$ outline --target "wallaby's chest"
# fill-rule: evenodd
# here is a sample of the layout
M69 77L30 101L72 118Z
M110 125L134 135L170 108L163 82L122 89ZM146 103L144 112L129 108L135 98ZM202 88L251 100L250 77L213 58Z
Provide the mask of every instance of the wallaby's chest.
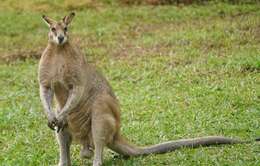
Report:
M65 89L69 89L70 85L74 83L78 76L77 75L77 69L67 60L58 56L57 57L53 57L52 61L51 61L48 63L44 63L41 65L40 76L40 81L46 82L48 85L54 88L58 86L60 87L61 86L65 88Z

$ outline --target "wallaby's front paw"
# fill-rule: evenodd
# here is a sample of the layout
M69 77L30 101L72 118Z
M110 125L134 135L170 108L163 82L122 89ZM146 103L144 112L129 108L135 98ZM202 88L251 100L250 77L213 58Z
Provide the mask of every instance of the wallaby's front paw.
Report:
M58 117L57 120L57 125L56 123L57 128L57 132L62 131L67 125L67 123L66 118L62 117Z
M53 130L55 130L55 126L56 126L58 121L55 116L56 115L52 115L48 116L48 127Z

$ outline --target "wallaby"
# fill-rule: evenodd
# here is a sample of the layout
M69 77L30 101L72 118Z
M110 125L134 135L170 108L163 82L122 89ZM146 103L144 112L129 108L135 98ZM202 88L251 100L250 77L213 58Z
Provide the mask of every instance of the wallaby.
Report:
M120 133L120 111L118 101L106 79L91 65L87 63L84 55L75 47L71 43L68 36L68 27L75 15L73 12L58 22L46 16L42 17L50 28L48 44L41 57L39 64L38 76L40 88L40 95L43 106L48 119L48 126L52 129L57 131L57 137L60 148L60 155L59 166L71 166L70 153L70 146L73 140L81 144L82 148L80 153L81 157L91 157L94 150L94 155L93 166L102 166L102 155L104 147L106 146L116 152L125 156L135 156L169 152L180 148L187 147L196 148L194 147L224 144L229 144L242 143L242 141L237 140L220 136L211 136L198 138L173 141L163 143L146 147L139 147L132 144L122 137ZM57 109L55 114L52 109L52 102L54 95L57 102Z

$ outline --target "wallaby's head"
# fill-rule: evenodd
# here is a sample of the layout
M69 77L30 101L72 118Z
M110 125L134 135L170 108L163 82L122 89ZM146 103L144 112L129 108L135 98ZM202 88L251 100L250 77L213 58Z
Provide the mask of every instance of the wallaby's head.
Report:
M63 18L62 20L58 21L56 21L44 15L42 17L43 19L49 27L50 28L49 35L49 41L50 41L58 45L62 45L68 41L68 27L72 20L75 15L75 13L73 12Z

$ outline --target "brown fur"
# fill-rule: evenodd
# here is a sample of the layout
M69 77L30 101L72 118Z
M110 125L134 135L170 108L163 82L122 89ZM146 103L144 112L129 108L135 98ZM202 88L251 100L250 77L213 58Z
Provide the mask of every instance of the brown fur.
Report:
M107 81L94 67L87 63L84 55L68 41L63 44L58 44L52 40L56 36L50 36L49 42L45 50L42 55L39 65L39 79L41 99L48 119L48 124L51 129L58 127L57 137L60 145L60 159L59 166L71 165L69 149L72 139L83 145L81 153L81 157L91 157L92 151L95 151L93 166L100 166L102 163L102 156L103 148L106 146L119 153L126 156L132 156L145 155L153 153L163 153L184 147L194 147L221 144L231 144L241 142L228 138L215 136L192 139L173 141L147 147L138 147L129 143L120 135L120 111L118 102L110 86ZM67 24L60 22L55 22L47 20L50 22L50 27L55 26L57 30L62 30ZM52 110L52 99L53 95L57 101L58 109L55 116ZM62 19L71 21L70 15Z

